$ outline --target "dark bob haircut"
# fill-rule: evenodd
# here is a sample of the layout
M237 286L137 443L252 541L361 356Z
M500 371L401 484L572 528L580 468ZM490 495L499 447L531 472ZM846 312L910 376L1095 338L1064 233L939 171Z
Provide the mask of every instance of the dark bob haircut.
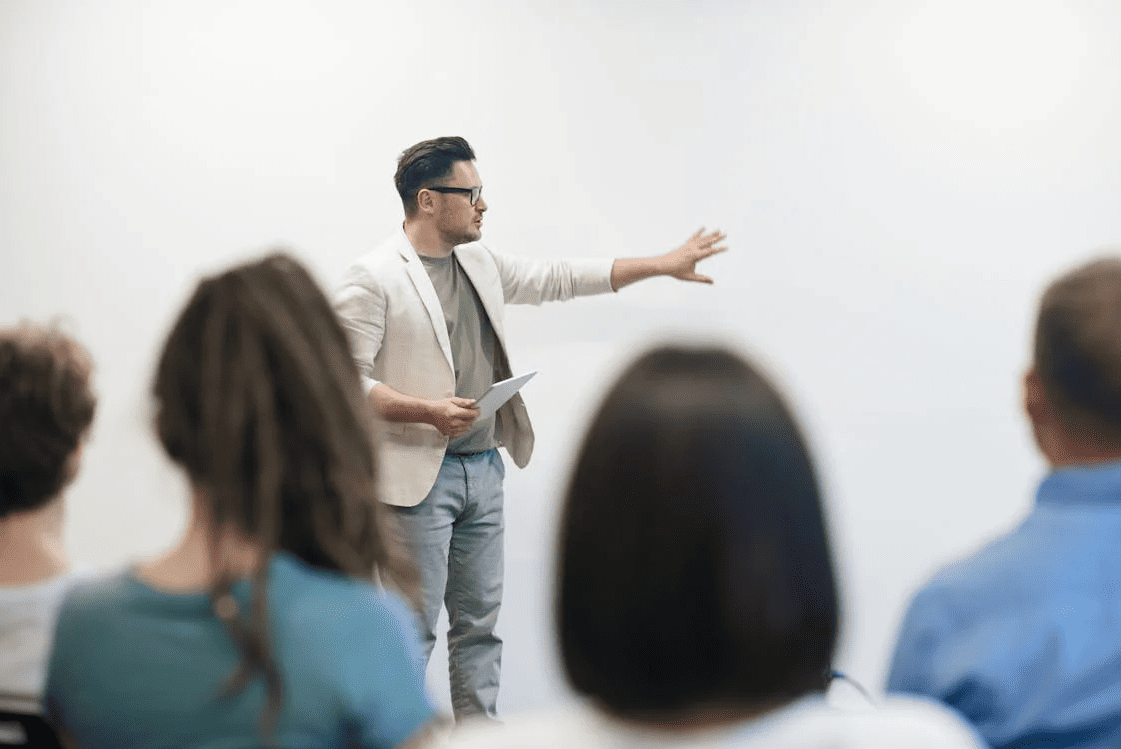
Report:
M420 142L405 150L398 159L398 167L394 178L396 188L402 200L406 215L411 217L416 211L417 206L416 195L420 189L431 186L451 172L455 163L461 161L475 161L474 151L464 138L455 136L432 139Z
M0 330L0 519L16 513L39 509L57 496L74 477L76 465L73 458L94 417L96 400L90 386L92 363L87 351L78 343L57 330L25 324L14 329Z
M560 538L556 613L563 661L572 686L611 713L640 720L686 714L709 705L760 707L788 701L823 688L838 634L839 604L818 480L800 432L775 389L746 362L725 350L664 347L643 355L623 373L595 415L577 460L565 503Z

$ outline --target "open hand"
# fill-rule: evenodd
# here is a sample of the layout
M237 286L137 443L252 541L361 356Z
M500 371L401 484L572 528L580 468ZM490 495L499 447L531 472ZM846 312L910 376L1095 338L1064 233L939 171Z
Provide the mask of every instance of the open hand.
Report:
M706 234L703 226L680 247L663 256L664 274L681 280L712 284L713 278L696 273L696 263L713 255L726 251L728 247L717 244L727 237L723 232L716 230Z

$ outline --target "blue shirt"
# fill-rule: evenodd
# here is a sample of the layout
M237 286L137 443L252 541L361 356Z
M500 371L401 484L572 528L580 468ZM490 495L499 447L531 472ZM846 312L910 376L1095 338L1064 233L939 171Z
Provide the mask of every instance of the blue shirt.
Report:
M1047 476L1038 489L1035 507L1020 526L967 559L943 570L916 596L906 616L894 655L887 687L888 691L917 693L940 699L961 712L996 749L1121 748L1121 461L1092 466L1059 469Z
M206 593L177 594L154 589L130 572L76 587L64 604L59 617L46 690L46 708L84 747L259 747L258 727L267 696L262 678L256 678L241 692L226 698L219 693L243 660L229 634L213 613ZM283 700L274 745L280 747L392 747L410 736L433 717L433 710L424 688L413 620L402 602L362 581L308 566L287 553L275 554L268 570L268 604L272 655L283 681ZM249 583L243 580L233 590L243 612L249 612Z

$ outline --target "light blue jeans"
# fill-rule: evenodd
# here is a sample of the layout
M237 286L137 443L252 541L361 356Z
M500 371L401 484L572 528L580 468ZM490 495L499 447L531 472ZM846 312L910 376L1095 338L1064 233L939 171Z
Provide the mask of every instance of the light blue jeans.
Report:
M497 449L469 455L445 455L435 483L426 498L415 507L393 507L410 553L419 570L423 602L419 629L425 667L436 643L435 629L442 604L446 606L449 618L448 647L452 705L457 722L476 715L495 719L499 683L502 642L495 632L503 589L503 481L506 469Z

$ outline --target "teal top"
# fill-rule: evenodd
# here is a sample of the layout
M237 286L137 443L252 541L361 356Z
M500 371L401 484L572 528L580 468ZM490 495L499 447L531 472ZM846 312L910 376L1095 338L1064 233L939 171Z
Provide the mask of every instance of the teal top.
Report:
M73 735L82 748L213 747L261 747L259 724L267 696L263 678L255 677L242 692L222 697L222 689L241 664L241 655L226 629L212 612L207 593L171 593L149 587L131 571L78 585L61 607L49 669L45 703L51 717ZM362 581L309 566L283 551L272 558L268 573L268 605L272 655L283 681L283 700L273 747L392 747L406 739L434 717L425 689L413 617L400 599ZM233 589L242 611L249 611L250 585L243 579Z

